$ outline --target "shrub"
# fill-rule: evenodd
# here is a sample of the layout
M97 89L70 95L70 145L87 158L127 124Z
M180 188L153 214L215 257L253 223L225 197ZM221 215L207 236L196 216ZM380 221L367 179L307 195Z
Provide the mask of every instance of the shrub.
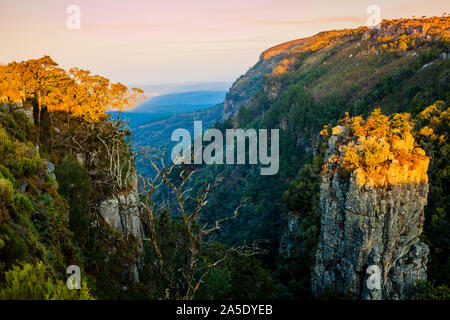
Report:
M14 149L14 145L6 131L2 128L0 126L0 158L5 158L12 153L13 153Z
M89 194L91 183L86 168L80 165L72 154L66 154L61 164L56 167L55 172L59 186L58 193L65 199L66 199L70 207L70 226L78 241L83 242L87 241L92 218L89 213Z
M330 162L340 161L345 169L352 170L358 184L381 186L390 185L398 185L403 183L422 182L428 182L427 172L429 160L423 149L416 147L416 142L412 134L413 124L408 113L396 114L390 117L381 114L381 109L375 109L366 121L359 117L349 118L348 116L341 122L350 130L350 136L345 137L345 143L341 147L344 152L342 159L331 158ZM339 132L343 128L335 127L333 131ZM326 169L330 166L327 162Z
M32 203L29 198L25 195L21 194L16 194L14 197L14 204L15 208L20 212L18 213L34 214L35 210Z
M13 198L14 190L12 183L8 180L4 178L0 178L0 203L5 204L9 204L11 203Z
M19 176L31 176L35 174L37 170L37 165L35 161L31 159L25 158L21 158L18 162L16 168L16 174Z
M12 183L8 180L4 178L0 178L0 223L6 221L9 215L8 214L7 208L11 205L13 198L14 191Z
M19 185L17 181L14 176L10 173L9 169L0 164L0 178L5 178L11 182L16 189L17 187L18 189Z
M22 260L26 257L28 252L28 248L26 243L15 231L11 226L7 224L3 224L2 229L7 245L7 249L6 253L7 257L6 261Z
M422 282L418 282L413 290L411 298L415 300L450 300L450 289L448 286L444 285L433 287L430 282L420 281Z
M0 299L15 300L19 299L28 300L94 300L85 284L80 290L69 290L64 282L53 277L42 261L35 264L26 263L22 265L17 265L5 273L5 283L4 287L0 289Z
M16 111L14 114L15 119L19 126L28 133L31 133L33 126L29 119L24 112L20 111Z

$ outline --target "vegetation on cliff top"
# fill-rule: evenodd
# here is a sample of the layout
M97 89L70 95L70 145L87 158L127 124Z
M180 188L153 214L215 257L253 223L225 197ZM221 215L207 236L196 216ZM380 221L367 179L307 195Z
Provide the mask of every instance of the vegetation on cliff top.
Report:
M332 134L336 136L343 135L342 140L338 142L340 154L332 156L324 166L324 172L335 170L339 166L351 171L356 183L360 185L382 187L389 185L399 185L407 183L428 183L427 172L430 158L425 155L425 151L417 146L412 132L414 124L409 113L395 114L390 117L381 114L381 109L375 109L366 120L359 116L351 118L347 115L341 122L341 126L337 126L332 129Z
M109 110L121 110L134 105L143 96L143 90L136 88L129 90L126 86L120 83L111 83L109 79L96 75L91 75L90 71L74 68L67 71L59 67L48 55L41 58L18 62L12 62L5 66L0 66L0 97L4 103L20 101L26 106L26 101L30 102L32 107L37 108L39 113L38 120L40 120L43 107L50 111L62 111L84 119L88 121L97 121L105 116L105 112Z

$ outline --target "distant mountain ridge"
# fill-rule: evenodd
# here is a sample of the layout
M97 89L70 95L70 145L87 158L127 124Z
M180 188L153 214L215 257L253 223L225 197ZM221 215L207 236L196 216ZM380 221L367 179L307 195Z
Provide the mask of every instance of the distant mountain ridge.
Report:
M211 81L209 82L185 82L175 83L147 84L134 84L129 87L138 87L144 90L144 91L149 98L156 96L169 94L176 93L186 92L201 91L228 91L232 84L231 80L230 82Z
M179 128L184 128L190 131L192 135L193 129L193 122L197 120L202 120L204 129L212 127L221 116L222 104L218 104L218 105L194 112L180 113L176 114L161 120L156 121L139 125L133 129L133 139L140 145L148 145L154 147L160 147L171 144L171 135L173 131Z
M184 110L190 108L181 108L181 106L211 106L223 102L225 97L226 91L192 91L188 92L181 92L162 95L151 98L143 102L131 111L143 113L148 112L158 112L163 111L170 112L170 109L178 108L185 112L192 111L195 110Z
M184 114L192 112L196 113L203 110L208 109L215 105L224 103L225 91L192 91L190 92L179 92L153 97L143 102L131 110L127 110L121 113L121 118L128 120L130 128L144 127L153 128L153 126L144 126L180 114ZM147 134L152 137L151 130ZM117 115L117 111L111 114ZM217 121L220 117L216 119Z

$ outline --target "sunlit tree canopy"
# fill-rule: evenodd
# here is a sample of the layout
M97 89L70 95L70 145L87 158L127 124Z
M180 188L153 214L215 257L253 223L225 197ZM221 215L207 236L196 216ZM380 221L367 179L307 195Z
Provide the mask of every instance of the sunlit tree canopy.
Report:
M0 66L0 96L3 103L22 101L25 107L28 100L31 106L35 105L39 110L39 117L44 106L49 112L62 111L77 117L81 117L88 121L93 122L105 117L107 111L112 110L120 111L134 105L144 97L141 89L135 88L129 89L121 83L113 83L108 79L98 75L94 75L89 71L76 68L72 68L68 71L62 68L47 55L41 58L18 62L12 62L5 66Z

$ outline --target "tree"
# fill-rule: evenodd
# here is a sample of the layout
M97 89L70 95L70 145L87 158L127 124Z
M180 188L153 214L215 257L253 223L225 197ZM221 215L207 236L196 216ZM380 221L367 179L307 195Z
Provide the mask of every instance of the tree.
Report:
M74 68L67 71L58 67L57 63L48 56L43 57L20 62L13 62L0 67L0 97L7 102L12 102L21 99L25 107L31 105L36 112L35 123L40 127L41 118L44 108L51 112L62 111L77 117L81 117L90 122L95 122L105 117L108 110L122 110L131 106L144 98L143 90L136 88L129 89L121 83L111 83L109 79L96 75L91 75L90 71Z
M164 162L164 152L158 149L141 149L143 162L151 166L156 173L154 177L141 177L143 190L141 196L144 215L143 220L147 222L149 237L144 239L149 243L155 254L155 260L150 263L156 266L155 270L165 284L165 295L160 298L190 300L194 298L205 278L217 267L227 261L232 252L248 256L261 252L256 243L250 246L246 245L232 246L217 260L206 263L200 259L200 254L207 242L208 237L214 232L219 230L224 222L237 218L240 209L245 203L241 202L234 210L233 215L217 220L213 226L205 225L201 227L197 225L197 219L201 211L207 203L207 198L212 189L220 183L221 179L216 179L213 184L207 184L204 189L200 190L194 195L191 189L185 186L196 172L191 166L185 165L180 168L173 164L167 168ZM182 259L182 263L177 265L172 262L174 254L167 254L158 222L158 210L153 201L152 196L155 191L163 187L167 187L174 194L178 212L172 212L172 216L180 215L181 229L177 234L181 241L175 241L175 246L179 247L183 246L181 255L177 255L178 259ZM159 218L168 219L167 213L163 211ZM174 174L179 171L178 175Z

